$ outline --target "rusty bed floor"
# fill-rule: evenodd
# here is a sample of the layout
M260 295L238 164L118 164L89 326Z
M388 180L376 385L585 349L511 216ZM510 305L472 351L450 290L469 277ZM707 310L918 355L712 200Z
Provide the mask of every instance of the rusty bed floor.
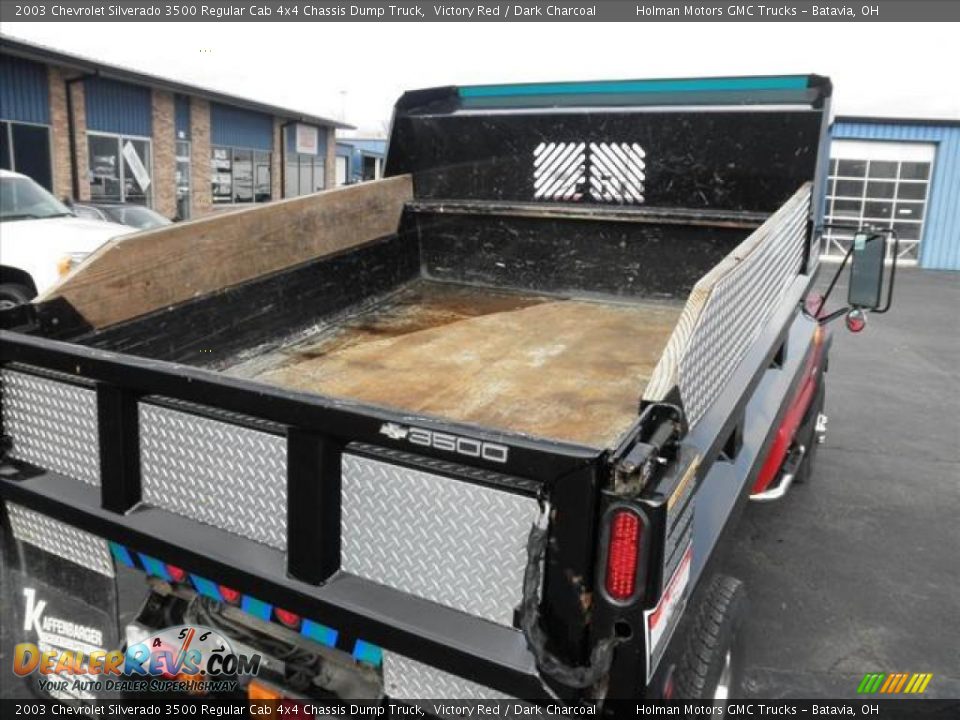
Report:
M269 383L483 426L598 447L611 446L634 420L639 398L681 312L683 303L675 303L566 299L431 282L419 280L377 304L317 328L290 343L227 371Z

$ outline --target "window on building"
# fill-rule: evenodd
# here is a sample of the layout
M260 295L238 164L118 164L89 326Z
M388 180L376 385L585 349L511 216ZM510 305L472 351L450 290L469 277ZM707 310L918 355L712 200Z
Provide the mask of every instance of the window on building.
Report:
M152 190L151 142L147 139L100 133L88 133L88 161L90 194L93 201L134 203L150 206Z
M830 168L824 210L826 223L897 230L900 246L899 258L906 260L918 260L925 210L936 147L928 144L837 140L832 142ZM825 253L827 257L843 257L849 249L854 230L827 230Z
M284 132L284 158L283 187L285 197L294 197L310 194L326 188L325 165L327 130L312 125L297 123L288 125Z
M344 185L348 182L349 170L349 158L345 156L339 155L336 158L336 184L339 186Z
M369 155L362 155L361 181L365 181L377 179L381 176L381 158Z
M28 176L48 190L52 190L52 178L49 128L44 125L16 122L0 121L0 167L18 172Z
M232 176L233 184L233 203L251 203L255 201L254 195L253 166L253 153L249 150L234 149L233 154Z
M178 218L182 220L190 218L191 178L191 141L177 140L175 146L175 173L177 208Z
M267 202L272 199L271 188L271 154L264 152L253 152L254 172L254 194L256 202Z
M213 147L211 151L212 202L220 204L240 204L269 201L271 197L271 153L240 148Z
M288 153L285 174L285 197L294 197L313 193L325 189L325 176L324 157L317 155Z

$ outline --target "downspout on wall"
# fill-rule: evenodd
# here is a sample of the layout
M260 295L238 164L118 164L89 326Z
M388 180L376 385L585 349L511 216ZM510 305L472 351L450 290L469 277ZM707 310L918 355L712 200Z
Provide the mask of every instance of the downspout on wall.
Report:
M281 163L280 172L281 198L286 198L286 178L287 156L287 128L291 126L296 125L298 121L288 120L280 125L281 143Z

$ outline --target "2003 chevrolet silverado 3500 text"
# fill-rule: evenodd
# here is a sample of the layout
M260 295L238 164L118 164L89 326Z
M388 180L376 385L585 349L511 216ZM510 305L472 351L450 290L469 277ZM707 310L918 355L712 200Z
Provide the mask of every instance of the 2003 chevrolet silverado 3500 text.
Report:
M395 106L385 179L192 221L110 242L34 303L3 312L2 393L4 449L1 479L10 596L4 606L40 645L115 649L176 626L201 627L263 659L255 682L242 677L238 691L256 696L267 685L286 697L512 698L602 706L607 698L720 697L736 695L746 592L740 582L717 572L723 541L747 498L773 500L809 473L822 417L828 345L821 302L810 297L818 265L830 84L824 77L792 76L439 88L406 93ZM852 247L851 323L882 306L884 237L862 231Z

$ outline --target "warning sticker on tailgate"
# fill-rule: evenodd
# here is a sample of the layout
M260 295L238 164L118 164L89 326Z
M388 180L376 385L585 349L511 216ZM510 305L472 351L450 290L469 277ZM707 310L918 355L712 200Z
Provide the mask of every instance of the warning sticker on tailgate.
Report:
M644 612L647 660L647 682L650 682L682 613L686 601L693 555L692 542L684 551L678 564L664 590L658 603L655 607Z

